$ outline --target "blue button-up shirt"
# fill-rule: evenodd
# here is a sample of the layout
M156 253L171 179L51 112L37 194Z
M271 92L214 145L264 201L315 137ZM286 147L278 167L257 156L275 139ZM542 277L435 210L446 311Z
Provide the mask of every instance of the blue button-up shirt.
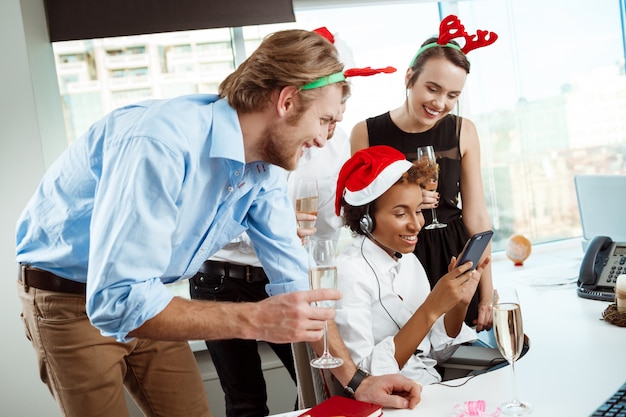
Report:
M271 282L266 288L270 295L308 288L306 254L296 234L295 215L288 195L284 171L264 162L245 163L243 139L236 111L225 100L213 95L190 95L167 100L152 100L118 109L97 122L50 167L17 223L17 261L52 272L62 277L87 283L87 312L91 321L104 334L125 342L128 333L162 311L171 300L172 294L163 284L191 277L206 259L234 238L247 231Z

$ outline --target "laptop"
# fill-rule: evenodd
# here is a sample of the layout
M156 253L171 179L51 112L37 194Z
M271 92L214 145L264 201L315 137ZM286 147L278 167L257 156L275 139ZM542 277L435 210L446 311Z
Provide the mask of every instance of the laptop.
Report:
M579 211L584 240L582 249L586 249L587 243L596 236L607 236L616 242L626 242L626 175L577 174L574 179Z

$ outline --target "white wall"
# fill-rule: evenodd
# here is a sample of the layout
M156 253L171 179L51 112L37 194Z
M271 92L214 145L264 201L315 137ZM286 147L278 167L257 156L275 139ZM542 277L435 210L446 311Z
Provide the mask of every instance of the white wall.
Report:
M15 222L43 174L45 163L50 163L65 147L65 135L53 56L46 29L43 0L1 0L0 5L0 49L2 56L0 63L0 200L2 204L0 219L0 314L1 343L0 358L0 414L13 417L54 416L60 415L56 405L46 387L39 379L34 351L24 335L23 327L19 317L21 309L16 290L17 266L15 262Z

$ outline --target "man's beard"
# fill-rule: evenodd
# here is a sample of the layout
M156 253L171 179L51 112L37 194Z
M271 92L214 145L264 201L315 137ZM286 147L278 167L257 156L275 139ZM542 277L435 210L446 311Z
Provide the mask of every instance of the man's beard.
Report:
M286 118L284 125L275 122L266 127L262 133L260 141L261 145L260 153L264 161L283 168L289 171L293 171L297 168L300 151L304 145L302 144L297 148L293 148L292 138L296 133L297 129L292 129L290 133L290 127L297 127L300 120L306 109L301 107L297 111Z
M260 151L262 159L266 162L276 165L290 171L295 170L297 166L296 150L287 145L290 143L284 128L275 124L266 127L261 136L260 142L262 147Z

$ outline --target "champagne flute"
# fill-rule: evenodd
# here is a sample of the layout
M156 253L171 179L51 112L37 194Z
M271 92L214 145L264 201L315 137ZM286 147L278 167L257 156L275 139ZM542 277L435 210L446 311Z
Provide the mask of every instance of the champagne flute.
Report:
M297 180L295 191L295 207L296 213L302 213L311 214L317 216L318 210L319 194L318 190L317 177L302 177ZM298 227L303 229L305 228L309 229L314 227L316 221L302 221L298 220ZM305 237L303 240L305 247L308 245L309 237Z
M433 146L426 146L422 147L417 147L417 159L421 161L427 161L429 165L437 166L434 176L429 183L426 188L429 191L436 191L438 184L438 178L439 172L437 164L435 152ZM435 208L432 208L432 223L424 227L429 230L431 229L442 228L447 227L447 224L438 221Z
M311 289L328 288L337 289L337 270L335 260L335 248L334 241L330 240L311 239L308 246L309 254L309 280ZM318 368L334 368L343 365L343 359L333 357L329 352L327 336L328 330L328 324L326 321L323 335L324 349L323 354L318 358L311 360L311 366ZM317 307L332 308L335 302L331 300L325 300L316 302Z
M522 416L531 413L533 409L532 405L526 402L521 402L517 396L516 382L514 364L522 352L524 340L524 335L520 304L516 290L513 288L503 288L493 290L492 308L493 306L493 325L495 336L499 350L505 359L510 363L511 369L513 389L513 400L500 404L501 412L506 415L517 416Z

